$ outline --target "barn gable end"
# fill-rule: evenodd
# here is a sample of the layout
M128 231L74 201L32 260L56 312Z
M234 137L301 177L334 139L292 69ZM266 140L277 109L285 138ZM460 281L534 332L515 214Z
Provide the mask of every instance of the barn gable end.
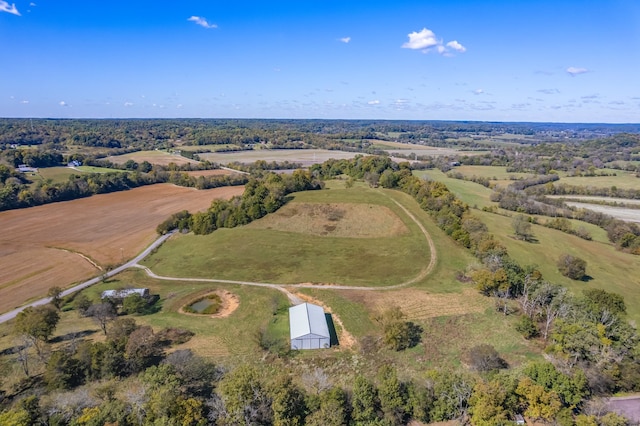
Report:
M330 334L325 315L323 310L320 306L308 303L303 303L289 309L291 349L313 349L328 348L330 345Z

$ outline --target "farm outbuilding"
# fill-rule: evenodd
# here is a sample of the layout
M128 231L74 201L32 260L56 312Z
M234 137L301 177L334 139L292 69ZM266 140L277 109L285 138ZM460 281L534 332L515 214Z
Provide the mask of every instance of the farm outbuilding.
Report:
M308 303L305 303L289 308L290 333L291 343L291 349L297 350L302 349L318 349L330 347L330 337L329 328L323 308L317 305Z
M129 288L131 289L107 290L103 291L101 295L101 299L109 298L114 299L123 299L130 295L135 294L139 294L143 298L149 298L149 290L146 288Z

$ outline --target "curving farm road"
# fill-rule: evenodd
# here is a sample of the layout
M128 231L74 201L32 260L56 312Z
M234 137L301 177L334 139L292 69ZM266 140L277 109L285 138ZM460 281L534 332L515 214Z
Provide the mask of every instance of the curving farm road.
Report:
M380 287L352 286L345 286L333 284L315 284L311 283L289 284L283 284L216 279L198 278L169 277L157 275L147 267L138 263L175 233L175 230L160 237L136 257L130 261L102 275L72 287L62 292L63 297L90 286L132 267L142 268L150 277L161 280L178 281L222 283L263 287L268 287L283 292L294 305L304 302L287 288L315 288L345 290L354 290L375 291L396 289L410 285L427 277L433 270L437 262L437 254L435 245L430 235L424 227L412 213L397 201L392 199L419 228L427 241L430 251L430 257L429 262L416 277L402 283L395 285ZM50 302L52 298L43 298L4 314L0 315L0 324L12 319L20 312L27 307L43 305Z
M173 231L160 237L136 257L128 262L118 267L113 269L98 277L89 280L67 289L62 292L61 296L66 296L90 286L99 282L106 278L113 276L131 267L135 266L143 259L176 232ZM33 307L43 305L50 302L51 298L47 297L35 301L21 307L0 315L0 323L3 323L16 317L17 314L28 307Z
M410 212L401 204L395 200L393 200L419 228L427 241L430 251L430 257L429 262L416 277L402 283L395 285L379 287L355 286L347 286L332 284L315 284L311 283L289 284L281 284L260 282L199 278L191 278L169 277L158 275L145 266L137 264L131 265L142 269L151 277L155 279L173 281L206 282L233 284L273 288L284 293L294 305L304 302L300 298L291 293L287 288L315 288L345 290L361 290L368 291L389 290L396 289L410 285L423 279L431 273L437 262L437 252L433 241L430 235L424 227L411 212Z

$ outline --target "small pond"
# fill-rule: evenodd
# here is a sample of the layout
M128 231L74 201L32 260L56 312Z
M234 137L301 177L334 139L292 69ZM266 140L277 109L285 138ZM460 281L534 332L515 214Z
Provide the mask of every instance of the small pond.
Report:
M190 307L194 312L198 313L202 313L209 307L215 303L217 303L215 301L208 298L205 298L201 300L190 305Z

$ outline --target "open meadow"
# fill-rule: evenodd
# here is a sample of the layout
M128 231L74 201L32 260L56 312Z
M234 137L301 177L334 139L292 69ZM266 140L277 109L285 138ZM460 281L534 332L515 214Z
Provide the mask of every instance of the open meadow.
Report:
M299 355L305 359L323 359L336 356L346 349L369 351L361 346L362 342L379 339L380 327L373 318L383 310L398 305L406 316L424 329L423 344L402 353L384 350L383 355L362 359L362 368L376 369L385 362L394 362L403 370L423 370L437 366L459 367L461 354L472 346L487 341L493 344L510 363L517 365L537 355L535 344L525 341L513 328L513 318L500 315L494 310L492 302L457 278L473 259L467 251L454 243L410 197L398 191L370 189L360 186L345 190L342 182L334 181L327 184L330 189L297 193L285 207L244 227L218 230L208 236L176 235L143 262L157 274L170 277L211 278L240 281L277 283L304 299L321 305L332 314L342 340L337 352ZM220 283L164 282L153 280L135 271L117 279L129 285L163 289L161 296L170 295L161 312L142 319L152 325L177 324L196 331L197 337L188 345L199 353L234 358L251 359L248 353L257 350L256 343L242 345L232 336L256 333L261 326L286 345L287 337L286 314L274 312L287 300L277 290ZM207 319L211 326L180 315L177 311L188 294L211 288L223 288L241 296L238 310L229 316L231 328L215 326L217 319ZM392 200L400 202L427 231L433 240L437 253L434 267L426 276L402 288L384 289L403 283L420 274L430 257L429 247L417 226ZM252 321L240 316L247 297L251 293L251 307L255 312ZM322 284L361 286L358 290L328 288ZM261 306L253 301L254 290L256 297L269 297L268 306ZM297 288L295 283L317 283L313 288ZM454 328L460 339L452 340L447 337ZM439 341L438 348L432 347L431 340ZM504 330L498 335L489 336L497 329ZM262 317L263 325L255 321Z
M347 152L334 150L314 149L256 149L256 150L210 153L204 153L198 154L201 159L220 164L226 164L234 162L245 163L252 163L258 160L282 162L287 161L296 163L300 163L304 166L322 163L329 159L350 159L363 153Z
M416 276L429 261L429 247L416 225L387 197L380 192L363 188L354 190L336 189L298 193L288 205L263 219L236 229L221 229L209 235L179 235L143 262L157 273L170 276L209 277L234 280L270 282L285 284L308 282L331 284L368 286L382 286L399 284Z
M637 177L635 172L631 172L612 169L603 169L598 171L605 172L616 175L604 176L568 176L563 173L559 173L560 180L554 183L555 185L562 183L570 185L579 186L599 188L609 188L614 187L622 189L636 189L640 188L640 178Z
M78 167L55 167L39 168L37 172L33 172L27 173L27 177L34 183L43 182L59 183L68 181L70 176L75 175L89 173L104 173L111 172L122 173L122 170L88 166L80 166Z
M498 208L496 203L490 201L491 190L477 183L450 178L438 170L415 172L421 177L441 181L464 202L473 207L472 213L488 226L490 232L506 246L510 255L522 265L537 265L545 278L552 283L559 284L578 294L589 288L598 288L618 293L624 296L628 307L629 317L637 322L640 321L640 282L640 263L637 256L619 251L607 238L606 231L594 225L576 220L570 220L573 228L584 227L592 236L592 240L588 241L557 230L534 224L531 229L536 242L527 242L515 238L510 218L517 213ZM585 259L587 263L588 281L575 281L561 275L556 265L560 255L566 253ZM601 185L622 182L631 178L620 176L560 178L560 183L568 179L580 183L599 181ZM496 167L488 167L484 173L479 169L483 166L476 166L471 169L476 176L492 176L502 177ZM594 204L583 207L593 210L605 209L602 211L609 214L615 207ZM626 218L637 219L640 209L623 209ZM543 216L529 215L542 222L550 219ZM495 209L493 213L480 210L486 206ZM638 188L639 182L631 180L637 186L626 185L631 188ZM608 199L614 201L622 199Z
M45 295L48 288L54 286L66 287L71 284L99 274L103 270L133 257L154 240L156 236L155 227L172 214L184 209L195 211L207 209L214 198L228 198L242 193L243 187L226 187L203 191L167 184L161 184L136 188L131 190L17 210L0 212L0 220L3 225L3 231L0 237L0 311L4 312L22 304L32 298Z
M116 164L123 164L130 160L132 160L138 163L145 161L147 161L152 164L161 165L167 165L171 163L174 163L178 165L185 164L197 164L198 161L189 159L177 154L173 154L166 151L154 150L156 151L140 151L121 155L105 157L105 159Z

